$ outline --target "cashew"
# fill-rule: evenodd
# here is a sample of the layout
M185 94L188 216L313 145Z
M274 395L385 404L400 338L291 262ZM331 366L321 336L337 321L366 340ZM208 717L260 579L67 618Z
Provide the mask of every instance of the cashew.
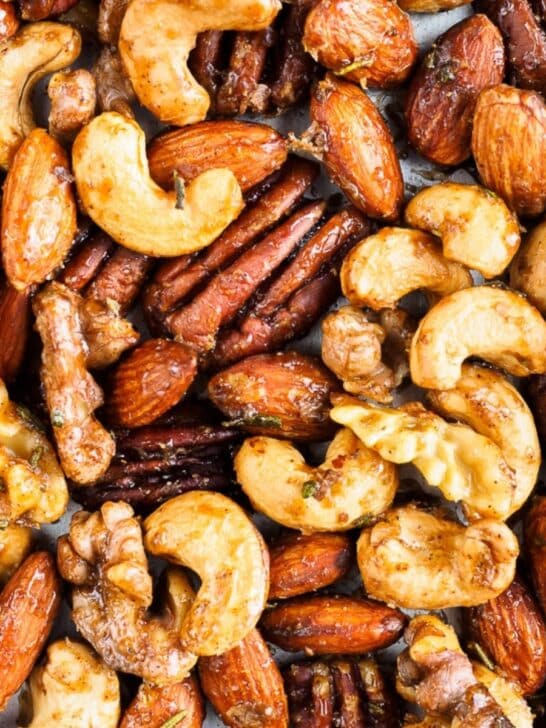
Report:
M145 546L151 554L190 568L201 577L201 585L195 600L183 621L181 629L181 643L185 649L201 656L221 654L235 646L254 628L266 604L269 588L269 555L262 537L241 508L232 501L219 493L192 491L172 499L161 506L144 522Z
M4 585L30 552L32 547L32 532L31 528L14 525L10 525L0 530L0 585Z
M367 237L352 249L343 262L340 275L343 293L353 305L370 307L375 310L394 307L401 297L413 291L424 290L442 296L472 285L472 278L468 270L458 263L451 262L444 257L437 241L431 236L421 231L392 227L385 227L375 234Z
M542 314L546 314L546 221L534 228L528 236L519 250L510 268L510 286L524 293L532 304L537 307Z
M507 588L514 578L516 561L519 551L517 539L505 524L489 519L479 521L466 528L442 515L437 515L419 509L413 505L387 511L385 518L374 526L362 531L357 547L358 564L367 594L389 604L404 608L435 609L478 605L497 596Z
M140 102L164 123L180 126L204 120L211 103L208 94L197 82L188 69L187 62L190 51L195 45L198 33L209 30L230 30L253 31L264 29L271 24L281 7L279 0L162 0L133 0L128 7L122 23L119 41L119 49L122 60Z
M366 447L347 429L341 429L329 446L324 462L316 468L307 465L301 453L288 442L266 437L254 437L246 440L236 456L234 464L238 481L256 509L283 525L306 532L323 531L341 531L353 528L385 511L393 501L398 485L396 468Z
M405 220L412 227L425 230L441 238L444 256L450 260L459 262L470 268L480 271L487 278L492 278L500 274L507 268L519 247L520 237L518 221L500 197L480 186L445 182L424 189L412 198L405 210Z
M515 475L515 489L513 493L509 514L519 509L528 498L536 483L541 462L541 455L537 432L533 416L526 403L514 386L501 374L488 368L472 365L463 365L461 378L452 390L433 390L428 393L428 398L433 408L443 416L464 422L493 442L500 448L504 459Z
M34 669L29 680L29 696L31 704L32 718L28 728L44 728L44 726L54 726L58 728L116 728L120 715L120 696L119 683L116 673L105 665L87 646L66 639L55 642L48 647L45 663Z
M151 180L146 156L144 132L136 122L114 112L106 112L97 117L79 133L74 143L72 154L73 166L79 197L88 215L118 243L137 252L153 256L175 256L196 251L210 244L237 217L243 206L242 194L235 175L228 169L208 170L197 177L186 187L181 209L177 208L177 192L165 192Z
M48 73L61 69L73 62L79 55L81 47L80 33L70 26L52 22L36 22L22 27L15 36L0 44L0 143L0 167L7 169L17 149L27 134L35 127L31 103L34 84Z
M469 517L474 518L486 517L505 519L515 510L516 476L507 463L499 446L493 441L465 425L448 423L416 402L408 403L397 409L378 407L344 395L334 398L335 406L329 414L334 421L351 429L363 443L387 460L396 464L413 463L423 475L430 485L438 487L447 499L462 502Z
M504 369L509 373L518 376L546 372L546 323L537 310L522 297L508 290L487 286L479 286L451 294L436 304L423 318L413 339L410 354L410 371L414 383L424 388L439 389L449 389L454 387L462 374L462 363L467 357L477 356Z

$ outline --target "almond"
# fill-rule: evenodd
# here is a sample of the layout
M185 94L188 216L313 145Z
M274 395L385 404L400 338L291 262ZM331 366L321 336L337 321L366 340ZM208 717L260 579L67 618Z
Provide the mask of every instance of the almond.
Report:
M314 654L327 654L336 653L357 654L387 647L398 640L406 624L406 617L398 610L391 608L380 602L343 596L311 596L291 600L266 610L262 617L261 626L267 640L289 651L305 650Z
M525 695L532 695L542 686L546 678L546 625L539 608L523 583L516 579L504 593L484 604L470 609L466 614L469 634L492 659L508 678L518 684Z
M526 517L524 529L525 545L531 573L536 594L543 609L546 610L546 497L541 496L534 499Z
M326 440L333 434L334 427L329 418L329 395L338 389L337 381L318 359L293 352L258 355L243 360L215 376L209 381L208 390L209 397L218 408L238 426L248 432L269 436L308 440Z
M173 724L185 728L201 728L205 717L205 706L197 680L191 676L181 682L160 687L146 682L142 683L135 698L126 711L118 728L162 728L170 720L178 716L180 721Z
M318 84L313 93L311 104L311 116L313 124L310 130L311 140L316 146L316 151L322 158L332 181L342 189L353 204L371 217L394 221L399 217L403 200L403 181L398 157L391 133L377 108L368 96L354 84L337 79L329 73L325 80Z
M287 700L281 675L272 657L268 647L257 629L253 629L239 645L219 656L201 658L198 664L200 680L204 692L225 725L232 728L288 728L288 713Z
M303 40L304 46L313 58L336 74L364 85L386 88L402 83L408 76L417 58L418 47L413 35L411 20L396 3L383 0L355 0L349 3L344 0L322 0L316 4L307 17Z
M10 579L0 595L0 710L4 709L8 701L19 689L30 673L44 645L60 606L61 584L55 568L54 558L48 552L36 552L28 557Z
M526 216L540 215L546 209L546 106L540 94L502 84L482 91L476 106L472 136L472 150L483 184L498 194L516 213Z
M16 291L6 280L0 284L0 378L7 382L13 381L18 372L23 360L30 328L30 317L31 313L30 298L27 293Z
M105 412L109 423L119 426L131 428L149 424L173 407L184 395L194 379L197 372L197 362L195 354L187 347L179 343L163 339L151 339L136 348L115 368L110 378L106 401Z
M352 546L350 538L344 534L330 533L322 533L308 534L290 533L280 538L270 549L270 587L269 596L271 600L288 598L308 593L330 585L342 578L350 568L352 559Z
M471 155L471 123L478 96L483 89L501 83L504 75L504 48L502 38L498 30L485 15L474 15L459 22L438 38L424 58L411 84L405 110L408 128L408 137L412 145L425 157L438 164L451 165L460 164Z
M215 121L203 122L162 134L153 140L148 150L151 177L164 188L173 188L175 170L187 184L206 170L216 168L229 168L235 175L244 192L253 187L281 166L287 158L287 145L285 140L277 131L266 125L242 121Z
M42 129L35 129L26 138L16 153L6 179L2 207L1 245L4 268L8 279L17 290L22 291L34 284L42 283L63 261L73 241L76 230L76 207L67 154L59 144Z

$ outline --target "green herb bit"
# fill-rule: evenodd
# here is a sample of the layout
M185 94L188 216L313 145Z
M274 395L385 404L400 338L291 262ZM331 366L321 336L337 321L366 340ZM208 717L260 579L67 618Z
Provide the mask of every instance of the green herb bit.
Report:
M374 61L374 55L375 54L371 53L361 58L335 72L336 76L342 77L354 71L358 71L362 68L370 67Z
M34 469L37 467L46 449L42 446L38 446L32 450L29 460L30 466Z
M166 721L162 724L161 728L175 728L179 723L181 721L186 717L187 713L185 710L183 710L173 716Z
M180 210L184 210L185 192L185 184L183 178L179 174L176 168L173 172L174 186L176 194L176 199L175 208Z
M469 649L475 653L482 662L489 670L493 671L495 670L495 666L494 662L490 659L480 644L476 642L471 642L468 646Z
M454 71L451 65L444 65L439 70L438 77L441 83L446 84L455 80L456 76Z
M312 480L308 480L303 483L302 490L302 497L305 499L315 496L318 490L318 485L316 481Z
M63 414L60 410L54 409L51 413L51 423L53 427L61 427L64 425L65 419Z
M16 413L28 426L41 432L46 431L43 425L27 408L22 405L16 405Z
M9 519L4 517L2 518L0 518L0 531L2 531L6 529L9 525Z
M371 514L366 514L355 520L353 524L352 524L354 528L363 528L367 527L371 525L375 522L376 518Z
M263 415L256 415L254 416L238 418L231 421L221 423L225 427L250 427L275 428L280 429L282 426L282 421L280 417Z

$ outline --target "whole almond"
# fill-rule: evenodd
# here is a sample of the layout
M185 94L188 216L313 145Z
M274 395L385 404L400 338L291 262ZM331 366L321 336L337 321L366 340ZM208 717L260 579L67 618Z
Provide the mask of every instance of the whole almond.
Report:
M110 424L131 428L149 424L173 407L185 394L197 374L197 362L195 354L187 347L176 342L163 339L150 339L130 352L117 366L111 374L107 391L105 413Z
M472 150L483 184L498 194L517 213L524 216L540 215L546 207L546 106L540 94L501 84L482 91L478 99L474 117L472 137Z
M16 291L6 280L0 283L0 378L7 382L13 381L18 372L23 360L30 328L31 307L28 293Z
M241 643L234 648L218 656L200 658L198 664L200 681L204 692L225 725L232 728L288 728L288 714L287 699L281 674L271 655L268 647L257 629L253 629Z
M287 144L284 138L274 129L266 125L242 121L221 120L203 122L162 134L155 138L150 145L148 152L151 177L160 185L167 188L173 188L175 170L187 184L204 171L215 168L229 168L235 174L243 191L250 189L280 167L287 158Z
M539 608L523 583L516 579L506 591L496 598L482 605L468 609L467 620L470 637L481 646L508 678L518 684L525 695L534 694L543 684L546 678L546 625Z
M541 496L534 499L532 505L527 514L524 525L525 546L535 591L542 608L546 612L546 497Z
M397 4L380 0L355 0L349 3L344 0L320 0L313 8L307 17L303 39L304 47L315 60L335 73L355 82L377 87L386 88L402 83L408 76L417 58L418 47L413 35L411 20Z
M391 133L377 108L368 96L354 84L336 78L329 73L325 79L317 85L313 93L311 104L312 133L314 142L334 183L340 187L353 204L371 217L394 221L399 217L403 200L403 181L398 157Z
M346 534L330 533L307 534L291 533L279 539L270 549L270 587L269 596L270 600L281 599L298 596L314 591L334 583L344 576L350 568L352 559L352 547L351 540Z
M54 558L48 552L36 552L28 557L10 579L0 595L0 710L4 709L8 701L19 689L30 673L44 645L60 606L61 584L55 568Z
M471 155L471 142L472 118L479 93L485 88L501 83L504 75L504 48L502 38L498 30L485 15L474 15L459 22L438 38L423 59L419 68L412 80L405 109L409 141L425 157L438 164L451 165L460 164Z
M17 290L22 291L32 285L42 283L63 261L73 241L76 230L76 207L67 154L58 142L41 129L35 129L25 139L15 155L6 179L2 204L1 247L4 268L9 281Z
M406 617L398 610L391 608L380 602L343 596L310 596L287 601L264 611L261 622L261 627L266 639L288 651L306 650L314 654L330 654L334 653L357 654L383 648L397 641L406 625Z
M179 715L181 721L174 724L186 728L201 728L205 717L205 708L203 698L196 677L190 676L182 682L163 686L155 686L143 681L135 698L124 714L119 728L162 728L170 720Z
M208 394L213 403L236 425L248 432L269 436L307 440L324 440L331 436L335 428L329 418L329 394L339 388L337 381L318 359L293 352L258 355L243 360L216 375L209 381Z

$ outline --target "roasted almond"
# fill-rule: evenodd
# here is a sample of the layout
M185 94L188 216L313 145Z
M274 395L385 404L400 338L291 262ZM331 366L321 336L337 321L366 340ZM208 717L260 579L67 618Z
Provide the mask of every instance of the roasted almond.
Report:
M5 2L2 0L0 3L0 43L8 39L16 33L19 26L19 20L16 14L15 3L10 1Z
M205 717L205 708L203 698L197 680L192 675L182 682L159 687L146 682L142 683L135 698L126 711L118 728L162 728L166 725L179 726L185 728L201 728Z
M471 123L478 96L483 89L501 83L504 75L504 48L502 38L498 30L485 15L474 15L459 22L438 38L424 57L418 70L412 80L405 109L409 141L423 156L438 164L458 165L471 155Z
M398 640L406 624L406 617L398 610L391 608L380 602L343 596L311 596L286 601L265 611L262 617L261 626L266 639L288 651L296 651L305 650L313 654L327 654L336 653L357 654L387 647Z
M315 87L311 103L311 117L313 124L308 133L310 143L314 146L316 155L321 156L332 180L342 189L353 204L371 217L394 221L399 217L403 200L403 181L398 157L391 133L377 108L366 93L353 84L336 78L329 73L324 80Z
M230 425L240 427L248 432L269 436L315 441L328 439L335 429L329 418L329 395L338 389L337 379L317 359L294 352L285 353L257 355L243 360L215 376L209 381L208 394L213 403L232 421Z
M4 709L8 701L19 689L30 673L47 639L60 605L61 584L55 568L54 558L48 552L36 552L28 557L10 579L0 595L0 710Z
M270 584L269 599L274 600L298 596L320 589L336 582L346 574L351 565L353 549L350 538L344 534L332 533L322 533L308 534L290 533L280 538L270 549Z
M201 658L198 663L200 681L204 692L225 725L231 728L288 728L288 714L287 699L282 678L278 668L272 657L268 647L257 629L253 629L239 645L221 655Z
M472 150L483 184L498 194L517 213L524 216L535 216L541 214L546 207L546 106L540 94L502 84L482 91L478 99L474 117L472 137Z
M417 58L418 46L414 38L411 20L397 4L380 0L354 0L348 4L345 0L320 0L313 8L307 17L303 39L304 46L313 58L336 74L363 85L386 88L402 83L408 76Z
M24 357L30 326L31 305L28 293L16 291L6 280L0 283L0 378L8 382L14 379L18 372Z
M546 497L536 497L526 516L524 528L525 545L531 573L536 594L543 609L546 610Z
M285 139L274 129L266 125L242 121L223 120L203 122L162 134L153 140L148 150L151 177L160 185L167 188L173 188L175 171L187 183L205 171L215 168L229 168L235 175L243 191L250 189L280 167L287 158L287 145Z
M130 352L113 371L109 381L105 411L108 421L117 426L131 428L149 424L173 407L184 395L194 379L197 372L197 362L195 354L187 347L179 343L163 339L150 339Z
M73 241L76 230L76 207L67 154L58 142L41 129L35 129L25 139L15 155L6 179L2 204L1 244L4 268L9 281L17 290L22 291L34 284L42 283L63 261Z

